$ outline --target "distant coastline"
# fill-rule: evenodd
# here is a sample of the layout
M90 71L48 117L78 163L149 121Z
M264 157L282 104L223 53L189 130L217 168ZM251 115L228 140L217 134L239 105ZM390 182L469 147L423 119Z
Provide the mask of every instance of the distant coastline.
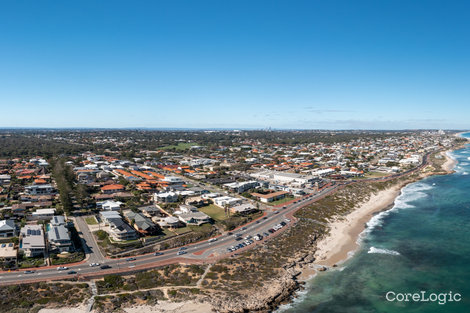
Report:
M360 246L360 242L359 238L366 228L369 221L378 213L393 208L395 200L401 193L402 189L409 184L423 179L432 175L421 175L418 180L411 179L407 182L390 188L372 196L367 202L363 203L360 207L349 214L341 221L333 221L329 223L330 233L317 243L316 259L313 268L317 268L323 266L332 267L342 263L352 256ZM460 146L440 153L446 160L442 167L450 175L458 161L449 155L449 152L463 148ZM316 276L316 270L312 269L303 270L301 277L305 278Z

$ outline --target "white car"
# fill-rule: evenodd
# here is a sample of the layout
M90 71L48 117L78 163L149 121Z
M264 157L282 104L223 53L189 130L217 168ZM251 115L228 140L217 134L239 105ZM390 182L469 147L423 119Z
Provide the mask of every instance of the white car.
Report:
M93 267L100 266L100 263L92 263L91 262L90 267Z
M291 220L287 218L284 220L289 223L290 221L291 223Z
M68 270L68 267L64 267L61 266L57 267L57 269L58 271L63 270Z

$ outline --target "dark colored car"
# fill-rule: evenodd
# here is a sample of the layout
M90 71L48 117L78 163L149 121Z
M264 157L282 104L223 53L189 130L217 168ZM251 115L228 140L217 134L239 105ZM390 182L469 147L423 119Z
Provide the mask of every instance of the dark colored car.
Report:
M244 239L242 237L238 237L234 240L239 241Z
M268 232L273 233L276 231L273 229L269 229Z
M153 256L157 256L165 254L161 252L157 252L153 254L155 255Z
M108 269L112 267L108 265L107 265L103 265L99 268L104 269Z
M265 215L262 219L266 220L267 218Z
M77 272L75 271L70 271L66 274L74 275L72 274L77 274Z

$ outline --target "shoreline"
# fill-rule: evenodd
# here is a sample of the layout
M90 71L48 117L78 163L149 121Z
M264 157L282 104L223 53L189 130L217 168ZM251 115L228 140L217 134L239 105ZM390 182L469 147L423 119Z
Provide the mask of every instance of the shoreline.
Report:
M326 236L317 243L317 249L315 253L316 259L312 264L313 266L302 269L298 279L305 282L313 279L318 273L318 268L337 266L350 258L360 247L360 242L358 243L360 235L367 227L366 223L370 221L373 216L381 212L392 208L396 198L401 194L401 189L410 183L406 183L405 185L395 186L371 196L367 202L361 204L359 208L345 216L343 221L334 221L329 223L330 231ZM459 162L449 155L454 149L440 152L446 160L442 167L448 174L452 173L454 166ZM423 179L429 176L424 176L418 180Z
M371 196L369 200L361 205L359 208L345 216L344 221L336 221L329 224L331 229L328 236L318 242L316 254L317 258L314 264L332 267L347 260L350 256L350 254L355 252L360 246L358 240L361 233L366 229L366 225L376 213L383 211L393 205L396 198L400 195L402 187L397 186L386 190L381 191L377 194Z

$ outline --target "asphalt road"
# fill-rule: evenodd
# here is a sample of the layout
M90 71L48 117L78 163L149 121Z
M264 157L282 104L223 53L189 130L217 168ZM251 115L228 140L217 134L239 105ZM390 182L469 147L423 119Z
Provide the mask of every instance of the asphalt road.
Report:
M275 214L274 211L267 211L267 216L244 226L248 229L243 230L239 229L233 231L231 235L222 235L217 237L217 241L209 243L207 240L189 245L185 246L187 253L180 256L176 256L180 248L161 251L164 255L156 256L150 254L135 256L135 260L127 261L127 258L115 259L106 258L102 256L92 235L88 230L86 223L82 217L75 217L76 225L83 236L86 246L87 260L79 265L66 266L67 270L59 270L55 267L40 268L29 274L25 274L25 270L10 272L4 272L0 273L0 283L21 283L22 281L39 279L44 280L59 278L66 276L72 278L76 274L68 274L69 271L73 271L79 274L89 274L106 275L106 271L115 270L129 271L138 266L151 264L158 261L169 261L173 259L202 260L207 260L213 262L215 257L226 257L230 255L227 250L227 248L243 242L235 240L234 234L241 233L244 238L248 235L253 236L265 232L269 234L268 229L285 220L287 214L315 200L334 189L336 187L332 187L323 191L314 196L303 200L299 200L294 204L287 205L286 209L278 208L279 213ZM112 269L101 269L99 266L91 267L90 263L100 263L100 265L109 265ZM258 243L256 240L255 243L244 248L242 250L248 249ZM285 227L291 226L293 222L289 222Z

